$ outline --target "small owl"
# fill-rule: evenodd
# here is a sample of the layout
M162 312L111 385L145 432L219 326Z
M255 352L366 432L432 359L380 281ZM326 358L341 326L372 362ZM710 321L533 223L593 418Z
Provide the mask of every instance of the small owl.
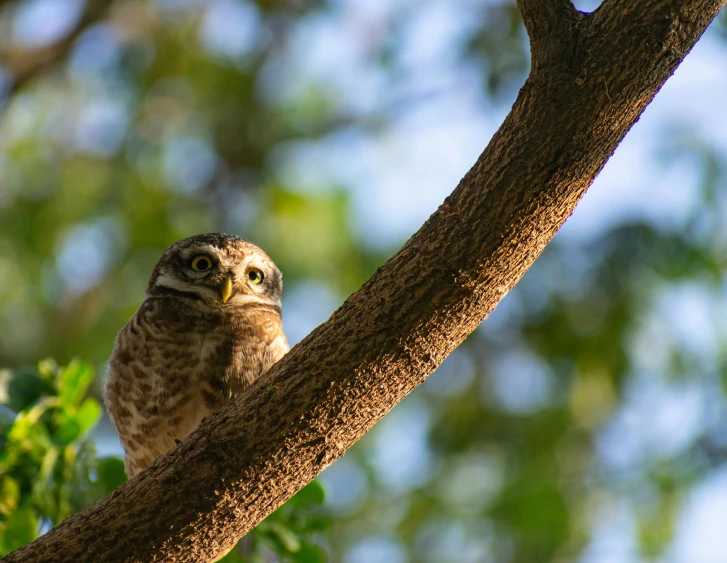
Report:
M256 380L289 350L281 319L282 275L270 258L256 245L235 236L215 233L195 236L175 243L163 253L152 274L141 306L117 337L115 348L109 361L105 386L105 403L125 451L125 467L129 477L133 477L197 428L203 418L219 409Z

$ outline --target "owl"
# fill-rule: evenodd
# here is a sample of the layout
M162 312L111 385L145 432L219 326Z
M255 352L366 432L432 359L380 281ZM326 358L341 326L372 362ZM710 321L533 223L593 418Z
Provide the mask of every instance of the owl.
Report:
M141 306L119 334L108 364L104 392L105 404L125 451L125 468L129 477L133 477L197 428L203 418L218 410L267 371L289 348L283 329L281 315L282 275L270 258L257 246L237 236L213 233L199 235L179 241L165 251L154 268Z

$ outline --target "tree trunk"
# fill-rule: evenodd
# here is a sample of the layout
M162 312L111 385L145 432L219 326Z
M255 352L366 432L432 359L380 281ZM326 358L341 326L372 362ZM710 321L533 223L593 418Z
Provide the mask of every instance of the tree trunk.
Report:
M461 343L517 282L561 226L631 126L704 31L726 0L607 0L592 14L578 13L568 0L518 0L531 39L532 71L508 116L472 169L428 221L357 293L273 368L270 373L219 414L207 420L187 440L117 491L67 520L36 541L7 556L7 561L60 562L139 561L207 562L226 549L334 461L423 380Z

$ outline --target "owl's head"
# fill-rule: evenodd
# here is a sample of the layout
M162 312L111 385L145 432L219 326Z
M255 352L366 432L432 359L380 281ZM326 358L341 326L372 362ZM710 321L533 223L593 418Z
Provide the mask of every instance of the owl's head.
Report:
M212 306L229 307L253 304L271 305L277 308L281 307L282 274L265 252L250 242L233 235L214 233L207 233L184 239L170 246L161 256L149 281L147 295L153 297L174 296L203 301Z

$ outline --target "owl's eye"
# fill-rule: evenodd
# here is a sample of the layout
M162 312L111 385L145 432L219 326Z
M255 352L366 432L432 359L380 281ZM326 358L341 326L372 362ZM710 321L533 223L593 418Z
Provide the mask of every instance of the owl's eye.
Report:
M258 285L262 283L264 278L264 274L259 270L255 268L251 268L247 274L248 278L253 284Z
M190 264L192 269L198 272L204 272L210 270L212 267L212 260L208 256L204 255L198 255L191 260Z

